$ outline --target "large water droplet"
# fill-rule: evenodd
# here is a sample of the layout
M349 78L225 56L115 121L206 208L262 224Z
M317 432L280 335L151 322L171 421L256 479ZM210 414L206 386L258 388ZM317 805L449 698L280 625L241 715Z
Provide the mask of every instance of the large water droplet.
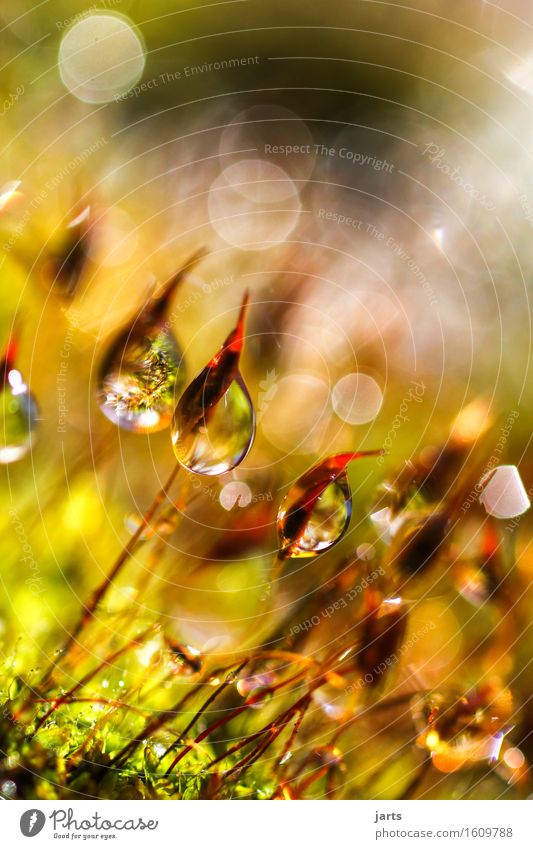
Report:
M315 466L297 480L285 497L280 507L277 521L281 555L285 557L312 557L332 547L344 534L350 522L352 506L350 489L345 469L350 460L363 456L371 456L380 452L359 452L333 456Z
M187 430L185 423L187 412L185 405L179 406L173 419L172 438L176 458L189 470L198 474L213 475L222 474L236 467L244 459L252 444L254 433L254 414L252 402L242 379L233 380L227 391L213 409L210 415L202 417L191 430Z
M131 431L149 433L161 430L170 424L175 394L183 386L185 374L181 351L176 340L170 331L157 326L145 326L123 332L113 344L102 363L97 391L97 400L101 410L114 424Z
M184 467L197 474L220 475L238 466L250 450L255 434L255 414L251 399L238 368L243 341L244 319L247 301L245 296L236 327L228 337L220 350L185 391L175 410L172 426L172 443L176 457Z
M296 539L292 540L291 533L298 522L298 507L293 509L293 500L284 502L284 507L279 517L280 541L283 549L288 548L292 557L302 557L313 556L330 547L343 535L350 521L352 508L351 493L345 472L337 480L326 487L318 498L301 531L296 533ZM305 493L301 490L297 493L293 490L297 503Z
M171 638L165 636L165 642L170 655L171 668L174 673L185 674L194 674L200 672L204 665L204 659L200 651L194 647L177 642Z
M10 343L0 368L0 463L7 464L17 461L26 455L30 449L37 425L38 407L21 374L14 366L14 344Z
M433 766L441 772L450 773L473 766L482 761L493 763L499 759L504 739L512 728L511 722L513 705L510 691L496 678L465 694L448 693L444 694L434 693L415 703L413 707L415 722L421 731L416 743L430 753Z
M198 258L198 253L166 284L162 294L148 302L131 326L122 331L112 343L101 363L96 396L101 410L113 423L125 429L139 433L152 433L163 429L170 424L175 397L184 385L185 373L182 353L165 316L166 309L171 297L185 273Z

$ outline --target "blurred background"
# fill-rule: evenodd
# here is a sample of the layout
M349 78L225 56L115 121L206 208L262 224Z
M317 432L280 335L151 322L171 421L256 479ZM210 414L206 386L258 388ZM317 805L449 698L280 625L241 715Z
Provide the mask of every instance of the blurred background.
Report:
M159 619L171 634L203 651L231 651L254 642L265 609L261 600L276 547L275 516L280 500L294 479L328 453L386 447L384 463L361 461L350 469L355 518L339 549L296 572L292 593L303 593L329 579L338 561L377 543L370 516L381 481L421 451L444 442L457 415L475 401L494 430L489 453L506 433L497 458L518 465L527 491L533 487L531 452L531 297L533 205L533 10L526 0L453 4L439 0L324 2L245 0L211 3L116 0L95 4L50 0L37 5L16 0L0 9L2 152L0 163L1 345L16 327L21 342L16 363L39 405L35 444L26 457L2 467L2 629L5 657L26 667L42 667L74 620L80 601L97 585L174 462L168 431L146 436L119 430L103 417L94 399L99 364L114 335L134 317L150 293L202 246L209 253L187 276L170 305L169 320L184 352L188 381L200 371L233 326L244 291L252 293L242 367L258 417L257 441L242 467L219 479L182 478L172 514L143 545L107 600L108 612ZM433 644L430 668L414 651L410 669L423 665L428 687L453 678L484 626L448 599L446 583L424 599L417 626L434 620L447 648ZM533 570L528 515L507 533L527 587ZM519 656L508 657L527 702L529 641L523 636ZM464 662L463 680L474 684L481 667ZM82 257L70 255L73 235L83 239ZM54 274L68 255L67 273Z

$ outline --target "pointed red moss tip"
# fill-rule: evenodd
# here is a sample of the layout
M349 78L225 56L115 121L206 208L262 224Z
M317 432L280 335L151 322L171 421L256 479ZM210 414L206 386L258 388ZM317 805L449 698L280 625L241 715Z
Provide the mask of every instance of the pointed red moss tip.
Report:
M174 274L164 285L160 295L156 296L156 300L166 304L170 299L189 271L202 259L207 255L207 250L202 247L197 250Z
M368 587L367 589L365 601L365 608L368 614L377 611L381 605L384 600L382 593L378 590Z
M250 293L247 288L244 293L239 314L237 324L237 326L242 325L244 326L244 324L249 303L249 299Z
M367 457L381 456L385 453L383 449L378 449L374 450L352 452L335 455L329 458L326 462L333 464L340 469L344 469L348 463L354 460Z
M249 301L249 290L246 290L243 297L236 325L234 330L229 338L229 344L226 346L232 351L240 352L242 349L244 337L244 330L246 317Z
M208 252L206 247L202 246L195 251L191 256L188 261L184 264L181 270L184 273L188 271L201 260L207 256Z
M18 352L19 344L19 333L17 328L12 330L12 331L4 350L2 361L6 369L13 366Z

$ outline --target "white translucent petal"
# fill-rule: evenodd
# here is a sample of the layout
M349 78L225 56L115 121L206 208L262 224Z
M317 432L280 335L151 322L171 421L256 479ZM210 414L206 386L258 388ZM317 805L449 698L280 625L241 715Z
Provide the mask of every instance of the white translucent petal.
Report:
M486 482L479 498L480 502L484 507L488 514L500 519L509 519L521 515L529 509L530 501L517 467L512 465L506 465L497 467L485 477Z

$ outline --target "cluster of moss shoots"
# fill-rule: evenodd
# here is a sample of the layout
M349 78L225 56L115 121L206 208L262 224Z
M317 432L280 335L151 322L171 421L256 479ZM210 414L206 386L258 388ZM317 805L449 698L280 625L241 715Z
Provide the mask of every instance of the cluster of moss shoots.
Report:
M350 523L352 505L347 466L379 452L347 452L317 461L289 490L278 509L279 552L272 566L260 646L249 651L211 654L177 642L144 612L135 618L106 610L106 596L156 521L173 510L172 489L181 467L196 475L220 475L238 466L252 445L255 428L253 406L238 367L243 347L246 297L234 330L203 370L179 397L183 381L180 350L165 319L165 310L183 269L110 346L101 366L96 398L104 414L118 426L144 434L170 426L172 446L178 462L100 584L83 606L62 644L58 637L49 667L13 674L13 659L5 664L2 677L0 791L5 798L253 798L268 799L447 796L453 779L453 794L469 797L527 793L528 768L511 741L520 717L504 675L493 674L466 688L447 685L436 692L417 674L400 683L399 670L421 582L448 568L463 518L461 509L483 473L485 429L465 422L454 426L446 443L390 474L369 506L377 532L370 560L361 552L339 562L334 573L313 592L277 606L280 578L294 560L320 557L343 537ZM519 612L507 617L510 599L520 596L520 580L496 520L479 516L482 543L452 571L456 591L474 607L487 606L495 617L478 652L502 657L509 653L521 628ZM336 611L333 623L326 610Z

